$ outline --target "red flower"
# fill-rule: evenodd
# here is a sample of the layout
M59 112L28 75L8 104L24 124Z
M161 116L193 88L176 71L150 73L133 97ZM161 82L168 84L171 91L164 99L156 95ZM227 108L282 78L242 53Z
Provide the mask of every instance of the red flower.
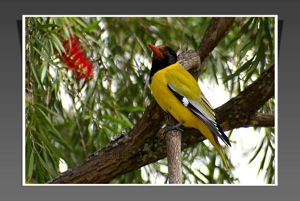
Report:
M64 61L68 68L69 69L73 70L74 74L76 75L78 79L81 79L85 78L89 80L93 78L93 66L89 59L85 56L85 52L84 51L80 45L79 40L71 35L69 40L64 41L63 45L66 51L66 52L61 55L62 60Z

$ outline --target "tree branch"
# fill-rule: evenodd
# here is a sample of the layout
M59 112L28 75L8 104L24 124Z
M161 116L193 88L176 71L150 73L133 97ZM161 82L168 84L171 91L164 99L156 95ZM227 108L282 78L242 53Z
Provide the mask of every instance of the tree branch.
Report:
M256 122L257 120L253 119L258 115L254 115L258 109L262 107L270 98L274 97L274 73L275 73L274 69L274 65L269 67L266 71L262 73L260 77L237 96L231 99L225 104L215 110L219 119L221 127L226 130L241 127L246 125L251 126L257 126L259 122L259 124L264 126L268 126L273 125L274 127L274 117L272 125L269 121L267 122L265 118L262 125L262 121Z
M107 183L121 175L132 171L166 157L166 149L165 136L161 134L161 128L164 116L163 112L156 102L152 101L145 111L144 114L131 131L121 136L117 139L113 141L106 147L94 153L75 167L63 173L47 183ZM264 121L268 126L272 125L270 116L264 120L265 114L261 115L255 112L269 99L274 96L274 66L265 71L259 78L236 97L230 100L216 110L216 112L222 127L225 130L236 128L242 126L254 124L264 126ZM181 148L184 149L206 139L196 129L188 128L184 128L184 134L182 138ZM221 30L223 30L223 37L230 27L226 21L220 20L216 30L216 34L212 33L211 43L216 45L221 40L220 36L222 35ZM209 53L213 48L208 45L199 46L201 51L200 57L205 59ZM260 122L253 118L260 115ZM227 25L227 30L223 28L226 25L220 25L222 22ZM195 72L200 71L199 67Z
M200 57L201 61L204 61L205 59L209 54L217 45L220 42L230 29L229 29L232 25L235 19L236 18L224 17L216 17L212 18L211 22L203 37L202 41L198 49L198 53Z
M169 183L172 184L182 184L182 177L181 158L181 137L182 135L180 131L176 130L172 130L166 133L166 139L167 157L168 165Z
M182 178L181 157L181 143L182 133L181 129L174 129L174 128L170 130L166 130L165 136L166 140L167 158L168 163L168 167L169 183L172 184L182 184ZM170 129L170 127L177 127L179 123L175 120L173 116L168 113L165 113L165 120L167 125L166 129Z
M274 127L275 125L275 119L274 114L255 113L254 112L247 120L246 116L240 117L239 118L238 122L236 118L233 118L235 123L229 124L221 124L223 125L222 127L225 131L230 130L232 130L236 128L247 127Z

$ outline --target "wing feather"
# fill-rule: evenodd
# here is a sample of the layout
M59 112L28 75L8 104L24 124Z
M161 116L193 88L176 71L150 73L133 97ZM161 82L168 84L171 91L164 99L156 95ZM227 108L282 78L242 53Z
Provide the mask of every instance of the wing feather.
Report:
M203 95L199 101L198 101L190 99L179 92L176 89L171 83L168 83L168 87L169 89L181 103L185 106L201 120L206 124L215 135L220 137L226 144L230 145L230 143L227 137L222 130L216 119L215 114L211 106L204 96Z

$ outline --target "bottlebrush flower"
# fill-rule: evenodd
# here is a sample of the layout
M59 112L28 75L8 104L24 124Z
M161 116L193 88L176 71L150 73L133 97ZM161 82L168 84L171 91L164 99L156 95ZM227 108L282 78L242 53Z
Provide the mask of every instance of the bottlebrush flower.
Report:
M93 66L90 60L85 56L85 52L80 45L79 40L73 36L71 35L69 39L64 41L63 43L64 49L65 47L66 52L61 55L61 57L64 62L67 66L67 68L73 70L74 74L76 75L78 79L82 79L85 78L89 80L93 78Z

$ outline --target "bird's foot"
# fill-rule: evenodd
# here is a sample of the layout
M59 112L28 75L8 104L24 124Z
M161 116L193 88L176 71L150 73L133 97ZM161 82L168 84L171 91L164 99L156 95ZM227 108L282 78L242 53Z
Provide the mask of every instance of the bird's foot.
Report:
M165 124L163 128L164 130L163 134L164 133L165 134L170 131L172 130L176 130L180 132L183 132L183 129L179 128L182 126L183 122L180 122L180 123L170 126L166 126Z

